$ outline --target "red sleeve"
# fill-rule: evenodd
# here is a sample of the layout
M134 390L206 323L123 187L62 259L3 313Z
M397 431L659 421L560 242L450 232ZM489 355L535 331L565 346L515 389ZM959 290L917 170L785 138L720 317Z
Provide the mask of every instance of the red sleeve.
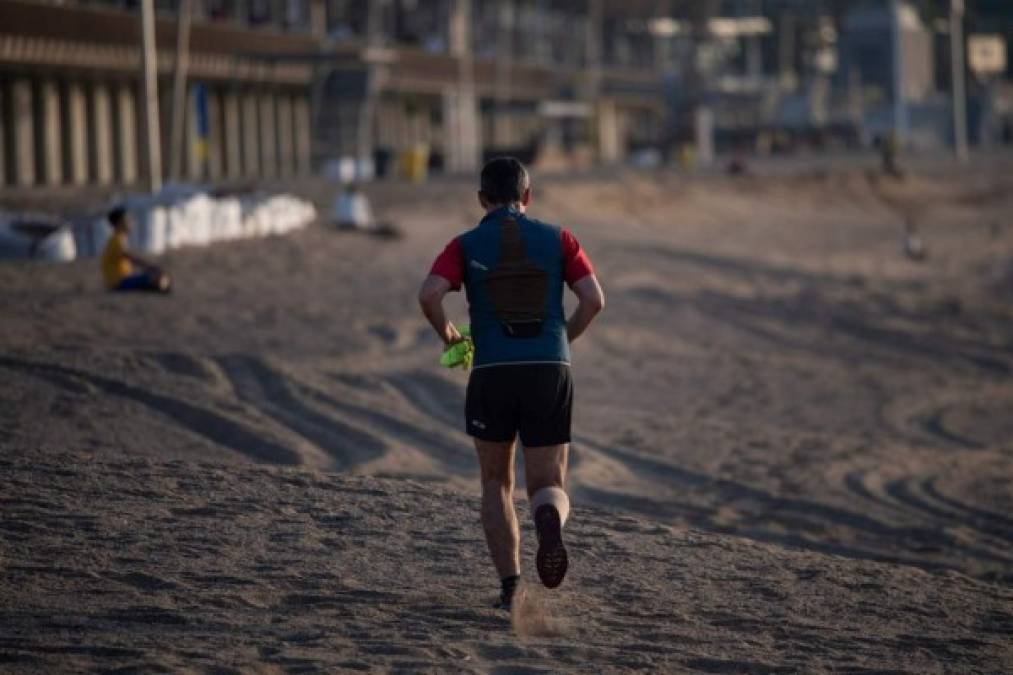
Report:
M590 260L575 237L568 230L563 229L561 233L563 260L564 281L570 285L595 272Z
M431 267L430 274L440 276L447 280L454 291L460 290L463 281L464 271L463 253L459 241L455 237L445 248L436 259Z

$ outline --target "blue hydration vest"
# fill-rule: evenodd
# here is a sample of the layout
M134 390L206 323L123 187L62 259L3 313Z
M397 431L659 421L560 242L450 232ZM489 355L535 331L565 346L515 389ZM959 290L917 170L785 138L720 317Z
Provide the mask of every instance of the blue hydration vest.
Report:
M569 363L570 358L563 305L563 254L560 228L529 218L509 206L488 213L476 227L460 237L464 267L464 274L475 353L474 367L524 363Z

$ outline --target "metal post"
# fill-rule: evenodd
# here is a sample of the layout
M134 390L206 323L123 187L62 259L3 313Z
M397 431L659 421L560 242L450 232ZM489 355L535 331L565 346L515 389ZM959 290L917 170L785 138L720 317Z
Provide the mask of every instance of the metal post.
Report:
M603 50L603 0L588 0L586 8L585 31L585 58L586 66L585 99L592 112L590 121L593 125L592 131L595 159L599 162L607 162L617 160L618 150L616 146L614 106L606 104L601 95Z
M373 156L373 135L377 102L380 92L380 79L382 71L380 64L369 64L365 96L359 111L356 139L356 160L361 162ZM380 48L385 42L383 19L388 2L384 0L373 0L368 6L366 39L368 47L375 50Z
M494 88L495 108L493 122L493 144L500 148L511 145L508 107L511 96L511 76L513 53L513 35L515 16L513 0L500 0L496 17L497 34L496 39L496 56Z
M192 11L191 0L179 0L179 9L176 51L171 118L169 175L172 180L179 180L182 175L182 159L185 154L184 112L187 99L186 86L189 57L189 37Z
M744 37L746 56L746 70L745 74L754 85L758 84L761 80L763 75L763 61L761 38L759 34ZM749 4L752 16L763 16L763 11L762 2L759 0L755 0ZM740 4L740 16L742 8Z
M952 78L952 98L955 156L959 162L965 162L968 158L966 95L963 22L964 8L964 0L951 0L950 26Z
M786 10L782 13L778 31L778 60L779 76L782 88L786 90L795 88L795 16L790 10Z
M693 126L695 137L695 162L705 165L714 162L714 115L709 98L713 87L712 74L704 74L700 61L702 47L713 40L709 22L716 15L720 4L715 0L700 0L693 4L691 14L693 49L688 73L686 78L689 102L692 106ZM794 70L793 50L794 28L792 13L786 12L783 18L784 22L782 36L790 39L787 43L783 40L781 45L785 59L781 66ZM792 49L784 49L786 44ZM785 80L789 78L783 73Z
M451 53L456 57L458 64L458 81L456 89L444 94L444 106L451 114L444 121L444 141L451 159L448 167L452 171L473 171L481 159L481 133L478 123L477 98L475 90L473 47L473 0L455 0L451 10L450 41Z
M142 63L145 99L145 140L149 188L153 194L161 189L162 179L157 71L153 0L141 0L142 46Z
M906 93L904 88L905 78L905 51L903 45L902 7L900 0L893 0L891 7L891 27L893 46L893 84L892 88L893 98L894 136L899 147L905 147L908 142L908 130L909 126Z

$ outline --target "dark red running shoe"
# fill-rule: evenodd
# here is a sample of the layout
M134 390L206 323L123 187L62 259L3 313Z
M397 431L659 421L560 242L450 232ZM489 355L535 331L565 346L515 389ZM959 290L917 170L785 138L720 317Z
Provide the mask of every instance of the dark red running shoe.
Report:
M544 504L537 509L534 518L539 543L536 559L536 566L539 577L545 587L550 588L556 588L563 582L568 566L568 559L566 550L562 540L560 516L556 508L550 504Z

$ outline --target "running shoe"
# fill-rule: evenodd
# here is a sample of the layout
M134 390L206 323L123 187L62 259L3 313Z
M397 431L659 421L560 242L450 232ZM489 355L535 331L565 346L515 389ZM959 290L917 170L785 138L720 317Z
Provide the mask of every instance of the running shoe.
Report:
M563 582L568 566L568 559L566 550L562 540L560 515L555 507L550 504L544 504L537 509L534 519L539 543L536 558L536 566L539 577L545 587L550 588L556 588Z

